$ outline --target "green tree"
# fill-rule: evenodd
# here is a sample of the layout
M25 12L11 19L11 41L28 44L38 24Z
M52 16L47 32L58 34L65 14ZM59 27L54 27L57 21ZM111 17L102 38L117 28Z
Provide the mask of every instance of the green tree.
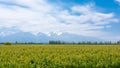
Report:
M120 41L118 41L117 44L120 44Z
M6 42L3 44L8 45L12 45L12 43L10 42Z

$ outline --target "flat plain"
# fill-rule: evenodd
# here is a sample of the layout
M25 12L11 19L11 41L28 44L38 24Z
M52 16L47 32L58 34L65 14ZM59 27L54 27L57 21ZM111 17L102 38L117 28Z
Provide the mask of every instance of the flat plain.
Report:
M19 45L0 45L0 68L120 68L120 45L71 45L67 44L55 45L49 45L45 44L41 45L26 45L23 44Z

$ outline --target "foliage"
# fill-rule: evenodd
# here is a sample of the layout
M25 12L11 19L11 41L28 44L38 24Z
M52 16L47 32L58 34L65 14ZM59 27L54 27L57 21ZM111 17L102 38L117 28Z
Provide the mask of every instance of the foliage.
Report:
M7 45L12 45L12 43L10 42L7 42L3 44Z
M120 44L120 41L118 41L117 44Z
M23 45L13 45L11 46L0 46L0 68L119 68L120 66L120 46L115 45L104 46L106 45L83 45L85 46L81 45L33 45L29 46Z
M49 41L49 44L75 44L88 45L111 45L120 44L120 42L119 40L116 44L114 41L114 43L110 41L101 42L103 41L99 42L95 41L97 42L86 41L74 42L67 42L61 41L57 41L51 40L53 41Z

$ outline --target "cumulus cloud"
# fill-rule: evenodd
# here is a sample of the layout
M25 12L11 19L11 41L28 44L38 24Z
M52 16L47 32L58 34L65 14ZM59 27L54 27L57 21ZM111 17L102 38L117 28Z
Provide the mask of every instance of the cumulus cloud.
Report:
M111 23L118 22L118 19L114 17L114 13L104 13L97 11L93 8L96 6L90 4L86 5L75 5L71 7L70 6L70 10L66 9L63 8L58 5L54 5L48 2L46 1L48 0L0 0L2 2L0 5L0 28L7 27L5 28L10 28L15 27L22 31L26 32L30 32L34 34L41 32L48 34L50 32L57 32L55 33L67 32L69 33L81 35L88 36L100 37L107 34L107 33L103 31L101 30L105 28Z

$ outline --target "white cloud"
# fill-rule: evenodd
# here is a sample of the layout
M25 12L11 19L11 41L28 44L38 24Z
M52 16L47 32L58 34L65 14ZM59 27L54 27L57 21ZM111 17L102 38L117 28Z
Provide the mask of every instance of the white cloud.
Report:
M71 7L71 11L67 10L69 9L64 9L58 5L53 5L49 3L45 0L1 0L1 1L9 3L11 3L14 5L9 5L1 4L0 7L0 28L4 27L13 28L11 27L16 27L21 30L26 32L30 32L34 34L41 32L45 33L54 32L61 34L61 32L67 32L75 34L88 36L101 37L106 34L106 32L102 32L104 31L100 30L110 25L107 24L118 22L118 19L114 18L114 14L113 13L109 13L107 14L99 12L94 9L94 5L89 4L87 5L79 5ZM27 6L29 8L26 8ZM22 6L17 6L20 5ZM26 7L24 7L25 5Z
M120 3L120 0L116 0L116 1Z
M84 21L91 22L94 24L99 25L103 25L108 24L112 22L113 23L114 22L118 22L118 19L114 18L114 14L113 13L109 13L107 14L98 12L93 9L94 8L93 5L87 5L83 6L74 6L72 9L73 11L78 13L83 14L78 17L81 19L78 19L82 21L86 20ZM83 20L83 19L84 19L85 20Z

